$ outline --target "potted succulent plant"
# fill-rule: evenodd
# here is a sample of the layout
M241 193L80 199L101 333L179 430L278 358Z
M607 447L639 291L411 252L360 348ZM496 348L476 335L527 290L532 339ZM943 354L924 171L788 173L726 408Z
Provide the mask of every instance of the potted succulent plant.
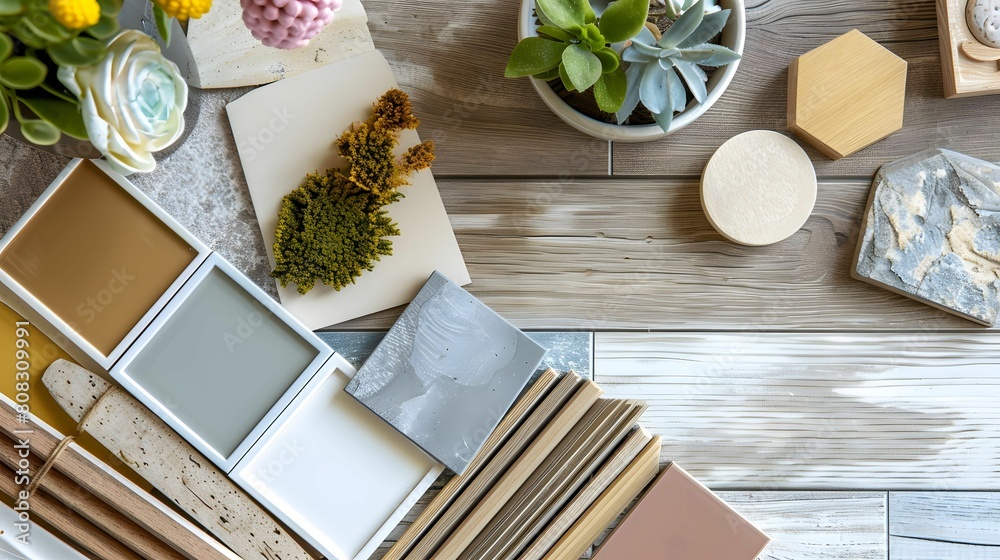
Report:
M522 0L519 30L520 41L514 49L505 72L507 77L529 77L545 104L565 122L587 134L607 140L637 142L659 139L684 127L706 112L721 96L736 72L745 39L745 12L742 0L692 0Z

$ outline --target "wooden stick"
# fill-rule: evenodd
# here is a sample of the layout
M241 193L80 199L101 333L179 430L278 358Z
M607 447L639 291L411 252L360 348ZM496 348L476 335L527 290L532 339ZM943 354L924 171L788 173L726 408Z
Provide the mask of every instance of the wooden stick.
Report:
M36 492L29 500L31 514L47 522L85 549L103 560L142 560L142 558L60 502L43 492ZM3 464L0 468L0 491L9 498L16 499L22 488L15 483L15 471Z
M41 480L40 485L48 494L80 515L143 557L161 560L184 560L185 557L156 538L125 516L88 492L63 474L51 469ZM0 437L0 462L12 469L17 469L19 459L18 450L14 447L16 441L6 437ZM29 465L29 472L38 473L44 461L34 456L25 457Z
M105 396L112 387L108 382L79 366L60 359L49 367L41 379L58 404L79 422L86 415L84 430L118 455L140 475L158 489L239 555L248 559L312 560L312 556L279 524L230 479L148 409L123 390L118 389Z
M240 560L238 556L221 545L215 539L107 466L77 445L73 443L64 449L53 467L64 474L95 496L107 503L170 546L192 560ZM55 430L32 417L24 424L18 424L13 402L4 395L0 395L0 431L9 437L18 437L14 431L30 431L29 439L32 453L44 458L49 457L62 438Z

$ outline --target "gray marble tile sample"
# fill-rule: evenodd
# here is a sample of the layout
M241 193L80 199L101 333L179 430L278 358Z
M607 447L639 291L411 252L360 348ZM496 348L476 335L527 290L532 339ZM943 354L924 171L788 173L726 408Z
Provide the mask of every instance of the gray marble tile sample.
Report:
M593 333L588 331L537 331L524 334L548 350L533 379L550 367L560 373L572 371L587 379L593 379ZM315 333L328 345L356 368L361 367L386 335L386 331L319 331Z
M461 474L514 402L543 359L547 350L440 273L434 273L346 388L347 392L456 473Z
M875 178L852 274L857 278L923 302L984 325L993 326L1000 311L1000 166L944 149L931 149L884 166Z

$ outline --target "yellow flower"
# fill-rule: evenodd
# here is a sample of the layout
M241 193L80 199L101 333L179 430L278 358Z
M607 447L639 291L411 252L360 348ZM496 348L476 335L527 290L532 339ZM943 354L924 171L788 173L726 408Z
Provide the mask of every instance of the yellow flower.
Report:
M182 21L192 18L196 19L208 12L212 5L212 0L153 0L155 4L169 16Z
M98 23L100 16L100 7L97 0L49 0L49 9L54 18L64 26L70 29L84 29L92 26Z

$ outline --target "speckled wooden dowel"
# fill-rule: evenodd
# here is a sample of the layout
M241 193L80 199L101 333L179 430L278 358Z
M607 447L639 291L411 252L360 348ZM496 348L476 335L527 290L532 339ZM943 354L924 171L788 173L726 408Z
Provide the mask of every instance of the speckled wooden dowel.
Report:
M75 444L64 447L55 463L53 470L64 474L84 489L108 504L170 546L192 560L239 560L235 554L220 544L212 537L139 488L133 485ZM26 429L30 431L31 452L41 459L49 457L57 447L63 435L31 418L24 424L18 423L13 401L0 394L0 430L5 436L13 438ZM47 488L43 479L42 489Z
M108 382L77 365L61 360L51 365L42 377L43 382L59 405L78 421L90 412L83 429L117 454L127 464L242 557L249 559L264 558L270 560L311 560L312 556L303 549L286 530L220 471L148 409L123 390L117 390L101 399L111 386ZM96 401L98 408L90 411Z

